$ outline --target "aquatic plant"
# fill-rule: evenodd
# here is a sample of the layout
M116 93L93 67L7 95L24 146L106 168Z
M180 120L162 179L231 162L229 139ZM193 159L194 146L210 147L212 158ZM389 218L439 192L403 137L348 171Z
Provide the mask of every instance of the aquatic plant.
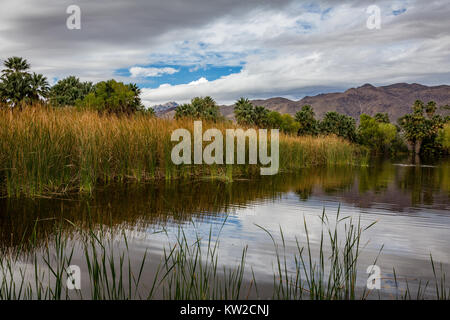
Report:
M231 182L233 176L260 174L258 165L211 165L174 165L171 159L171 152L175 143L171 141L171 133L178 128L185 128L193 133L193 121L188 119L176 120L161 119L143 114L130 116L100 115L96 112L84 111L63 108L55 109L45 107L27 108L23 111L0 110L0 194L12 197L26 196L30 197L43 196L53 196L73 192L92 192L96 187L114 182L122 183L128 181L140 182L158 179L175 179L204 176L226 176ZM280 171L292 172L306 167L326 165L357 165L366 160L366 152L357 146L337 137L296 137L280 134ZM213 127L223 131L235 125L226 122L204 123L204 130Z

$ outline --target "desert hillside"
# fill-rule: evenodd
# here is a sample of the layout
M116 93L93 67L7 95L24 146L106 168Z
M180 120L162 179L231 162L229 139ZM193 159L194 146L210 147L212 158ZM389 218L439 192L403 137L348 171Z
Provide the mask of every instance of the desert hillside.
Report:
M434 86L426 86L418 84L412 84L400 83L387 86L376 87L369 84L356 88L349 89L344 92L336 93L321 94L311 97L308 96L298 101L293 101L285 98L277 97L264 100L252 100L254 105L260 105L272 110L293 115L300 110L303 105L311 105L314 109L317 115L320 119L327 111L335 111L352 116L358 119L362 113L373 115L380 112L387 112L393 122L403 115L410 112L411 107L415 100L419 99L425 102L432 100L436 102L438 106L445 105L450 105L450 86L446 85ZM233 118L233 106L222 106L221 111L224 116L231 119ZM167 117L173 117L174 113L174 105L173 104L166 110L160 110L159 115Z

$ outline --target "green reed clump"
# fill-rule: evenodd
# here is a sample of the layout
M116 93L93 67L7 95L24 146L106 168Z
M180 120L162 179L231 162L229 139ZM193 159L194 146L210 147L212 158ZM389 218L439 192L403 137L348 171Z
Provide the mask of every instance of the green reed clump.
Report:
M28 241L30 246L35 246L36 250L32 253L24 253L23 250L25 243L14 249L1 252L0 263L0 300L27 300L31 299L44 300L60 300L69 298L69 292L64 280L66 277L66 271L71 263L73 252L73 247L70 247L67 236L63 233L62 228L56 227L48 243L38 247L36 243L36 234L34 229L32 234Z
M129 253L127 236L123 232L119 239L113 235L113 230L102 227L94 228L90 223L88 229L84 230L67 221L79 231L78 237L89 284L89 291L81 291L68 289L66 283L69 278L67 271L73 260L75 244L70 242L69 236L64 238L61 225L55 225L55 231L46 244L36 248L33 253L22 252L23 245L11 251L3 252L0 258L0 300L21 300L25 299L48 300L77 299L106 300L152 299L156 298L208 300L213 299L239 299L243 280L246 249L244 249L240 263L236 268L224 268L220 270L218 266L218 242L214 242L210 233L205 253L199 236L192 245L180 228L176 243L168 246L153 278L150 283L143 283L142 276L147 260L147 251L139 263L137 272L132 271L137 267L132 265ZM125 245L124 249L119 248L116 240L122 240ZM37 244L31 235L30 245Z
M193 133L193 121L188 119L180 120L169 120L140 115L132 116L103 116L94 112L69 109L43 108L27 108L23 111L0 110L0 194L11 197L22 196L49 196L72 192L90 192L99 185L115 182L135 181L140 182L155 179L175 179L196 176L226 177L231 182L233 176L259 174L258 165L235 165L232 169L226 165L173 165L171 158L171 151L176 142L171 141L171 133L178 128L185 128ZM280 134L280 171L292 171L306 167L322 165L350 165L360 163L364 155L360 148L337 137L296 137ZM235 126L225 123L203 123L204 130L214 127L225 133L226 129Z
M146 251L136 265L132 263L126 235L114 236L114 230L103 226L95 227L90 223L88 229L82 229L66 220L77 231L70 236L62 231L61 222L55 224L55 230L44 244L37 244L34 231L28 242L36 247L33 253L24 252L22 245L0 253L0 300L23 299L43 299L47 300L76 299L122 300L127 299L175 299L198 300L221 299L247 299L253 287L257 298L260 298L255 274L251 280L245 278L247 247L242 250L241 258L234 267L220 267L219 256L219 238L226 219L215 239L211 230L205 240L197 234L191 241L180 226L174 244L169 241L153 276L144 281L143 273L148 271ZM273 299L351 300L356 299L367 299L370 293L364 288L358 288L358 261L361 251L361 234L373 225L362 227L359 218L357 222L348 217L340 217L339 212L334 220L329 220L325 212L320 217L322 225L318 250L313 249L306 221L304 219L305 243L296 238L297 252L289 256L284 234L280 227L281 246L269 231L261 227L272 239L275 249L275 264L272 294ZM424 299L428 298L449 300L450 293L442 265L438 268L431 256L431 262L435 283L435 296L427 295L428 282L420 281L417 291L413 293L406 278L406 290L396 299ZM81 250L83 270L88 270L84 275L89 287L85 291L68 290L66 283L68 278L67 269L73 262L75 250ZM394 269L394 280L398 288L398 278ZM117 240L121 240L126 246L121 248Z
M318 252L313 252L306 220L304 220L304 229L306 237L306 247L301 245L296 237L297 252L293 255L294 265L294 270L290 270L288 266L291 260L287 258L286 244L283 232L280 227L281 247L270 232L260 226L271 238L275 247L276 265L274 277L274 287L273 298L287 300L307 299L316 300L353 300L357 298L356 288L358 259L361 251L361 234L375 224L373 223L362 229L359 218L355 224L351 217L340 217L339 210L332 225L324 211L321 217L322 228L321 232ZM347 220L349 221L343 225L343 240L338 228Z
M238 300L241 295L241 291L243 287L243 280L247 248L243 249L242 256L240 261L235 268L231 269L224 268L221 270L218 264L218 241L213 241L211 229L207 241L206 248L202 248L202 240L197 234L196 239L191 246L183 230L179 230L176 243L177 244L164 251L163 265L162 272L164 273L160 282L162 285L163 298L169 300Z

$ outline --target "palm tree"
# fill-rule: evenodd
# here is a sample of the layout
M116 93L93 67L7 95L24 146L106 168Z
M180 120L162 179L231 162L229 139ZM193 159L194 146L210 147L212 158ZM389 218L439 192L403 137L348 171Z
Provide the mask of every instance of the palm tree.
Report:
M69 76L65 78L60 80L51 88L49 93L50 101L52 105L63 106L74 106L78 100L80 101L84 99L88 94L94 91L93 84L90 82L81 82L78 77L73 76Z
M3 99L13 107L17 106L28 97L30 96L30 74L12 73L7 75L3 75L2 78L1 92Z
M254 124L254 120L255 116L254 112L254 108L251 102L246 98L240 98L235 104L235 105L234 111L236 119L239 124L245 124L249 125Z
M47 80L43 75L35 73L31 74L28 72L30 65L27 60L19 57L10 57L4 61L4 65L5 69L2 70L0 92L3 101L4 101L12 107L21 107L22 103L28 101L36 101L47 96L49 90L49 86Z
M33 101L39 101L41 97L42 98L46 98L48 96L49 90L49 85L46 77L45 77L41 74L39 74L33 73L30 79L31 90L30 93L30 99Z
M132 83L128 84L129 89L134 93L134 101L132 107L134 109L133 111L141 110L145 108L144 107L142 104L141 97L140 99L141 89L135 83Z
M175 117L176 119L180 119L186 117L193 117L194 115L194 110L191 104L184 104L177 106L177 108L175 110Z
M13 73L26 73L26 71L30 68L30 64L27 61L27 60L20 57L11 57L4 61L5 70L4 68L2 71L3 74L6 75Z
M267 126L268 122L268 116L269 110L267 109L263 106L256 106L254 109L254 119L255 125L256 125L263 128Z

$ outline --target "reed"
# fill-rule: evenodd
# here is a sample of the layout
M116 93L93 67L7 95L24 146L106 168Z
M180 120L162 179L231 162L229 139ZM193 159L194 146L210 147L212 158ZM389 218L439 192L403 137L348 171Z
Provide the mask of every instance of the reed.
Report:
M258 291L258 284L252 268L252 277L245 276L247 247L243 247L241 258L234 267L221 267L219 244L220 232L214 237L211 229L207 237L203 238L196 234L194 239L189 239L181 226L177 231L175 242L169 241L152 277L148 277L145 284L142 275L149 269L146 251L136 265L132 265L127 238L123 232L118 239L111 227L90 225L86 230L76 226L79 232L72 238L63 232L59 221L45 245L38 245L32 237L22 240L36 246L34 253L22 252L23 246L0 253L0 300L27 299L59 300L64 299L97 299L101 300L132 299L174 299L189 300L248 299L250 292L254 292L257 298L267 298ZM364 227L357 221L337 215L336 220L329 220L325 212L320 217L323 228L318 248L313 249L305 219L304 227L306 242L297 239L297 254L288 254L284 235L281 228L278 242L275 235L260 227L273 241L275 250L272 299L295 300L307 299L318 300L344 300L367 299L370 293L358 286L358 260L362 249L361 238L364 231L372 227L374 223ZM430 257L431 267L434 277L434 294L426 293L430 283L420 281L417 291L413 292L405 278L406 288L396 299L450 299L450 293L443 268ZM66 285L67 278L66 269L72 263L75 250L81 250L82 262L88 271L85 277L89 287L87 293L69 291ZM394 269L394 278L397 288L400 280ZM121 250L117 245L118 240L125 245Z
M73 192L92 192L97 186L117 182L143 182L156 179L174 179L205 176L224 178L228 181L232 181L234 176L254 174L260 171L256 165L213 166L203 165L174 165L171 160L171 151L175 143L170 141L171 133L178 128L185 128L193 132L193 120L170 120L141 115L128 117L102 116L94 112L67 109L36 108L27 108L23 111L0 110L0 193L9 197L28 196L50 196ZM293 171L307 167L323 165L355 165L364 161L365 152L358 147L337 137L296 137L280 134L280 171ZM224 123L203 123L204 130L214 127L223 132L234 124Z
M286 244L283 232L280 227L281 245L277 242L272 234L261 226L258 226L269 235L274 244L276 260L274 276L274 284L273 299L298 300L304 299L317 300L353 300L366 298L365 290L361 290L360 297L357 293L358 260L361 250L361 237L363 232L372 227L375 223L362 227L359 218L356 222L350 217L341 217L338 210L335 221L330 221L324 210L320 218L322 226L319 243L318 252L313 252L310 236L306 221L304 219L304 233L306 237L306 245L302 245L298 238L294 238L297 246L297 253L289 258L286 252ZM343 225L344 235L339 232L341 225ZM294 269L288 267L294 260Z

